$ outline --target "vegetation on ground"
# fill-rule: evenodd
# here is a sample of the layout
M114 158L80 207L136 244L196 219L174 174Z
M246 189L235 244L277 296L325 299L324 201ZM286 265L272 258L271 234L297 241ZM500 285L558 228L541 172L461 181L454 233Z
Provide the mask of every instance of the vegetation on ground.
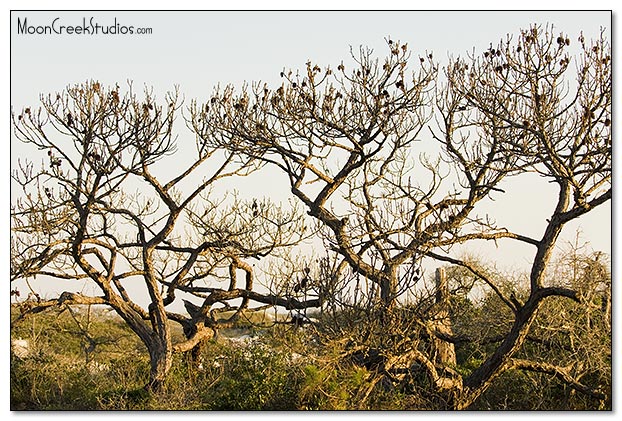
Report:
M13 135L31 155L19 157L12 171L11 244L12 348L12 406L17 409L611 409L611 277L609 256L577 243L565 251L562 238L583 216L612 202L612 80L611 47L604 29L594 41L560 32L551 25L534 25L483 50L440 59L421 47L387 37L384 58L369 48L352 49L349 60L327 65L308 61L301 70L282 70L276 86L259 81L214 88L211 96L186 102L178 87L159 99L148 87L140 94L131 86L105 86L93 79L41 97L39 108L29 106L12 112ZM496 204L498 200L521 201L549 213L527 225L512 221L518 214ZM281 202L256 191L231 191L229 182L258 186L264 173L276 178ZM521 270L504 270L496 257L520 251ZM483 243L497 248L483 259L471 256ZM516 186L528 186L530 191L548 192L536 203ZM49 298L45 291L61 281L70 288ZM256 339L237 337L231 329L244 330Z

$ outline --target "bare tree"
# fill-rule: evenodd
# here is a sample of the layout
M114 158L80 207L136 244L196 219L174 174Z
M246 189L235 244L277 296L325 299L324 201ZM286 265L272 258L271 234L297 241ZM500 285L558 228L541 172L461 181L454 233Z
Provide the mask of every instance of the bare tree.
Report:
M347 72L343 63L333 70L308 63L304 75L281 72L284 83L274 91L259 83L235 96L230 86L212 99L213 107L194 114L206 123L204 137L219 146L237 151L277 166L287 175L292 192L331 233L327 238L331 245L356 272L367 277L379 287L381 303L389 309L396 300L398 268L416 256L417 249L412 235L413 227L422 227L425 217L434 214L434 204L420 218L411 208L420 205L421 197L433 192L435 184L428 191L388 188L407 172L409 163L405 154L430 117L424 106L430 102L435 70L431 58L426 58L420 71L410 78L406 73L407 46L390 41L392 54L381 64L366 50L360 50L356 69Z
M570 38L538 25L522 32L515 42L511 37L477 56L452 60L437 84L438 69L430 52L415 58L416 71L407 70L411 55L407 45L388 39L389 55L382 61L374 59L371 51L363 48L353 55L354 65L339 63L335 69L308 63L304 72L281 71L283 83L274 90L258 82L237 92L230 86L215 94L209 106L194 111L198 121L205 122L203 138L211 144L272 165L285 173L292 193L323 227L324 239L336 258L332 272L325 277L328 291L339 292L358 281L359 303L371 303L387 340L399 358L426 371L435 389L447 396L446 405L460 409L469 407L506 369L540 370L573 381L552 365L512 359L521 348L544 300L558 295L582 303L582 295L574 288L546 285L545 274L563 226L611 199L611 71L610 48L604 37L589 45L579 37L580 51L575 59L568 54ZM406 330L396 324L396 306L423 287L418 269L423 258L465 267L492 290L513 315L513 323L479 368L463 379L444 362L436 360L432 337L448 343L456 341L445 324L432 323L441 307L429 299L435 292L421 298ZM541 239L513 232L475 211L478 204L504 192L502 181L532 172L559 186ZM522 242L535 248L528 296L520 300L494 278L469 262L451 255L452 246L473 241L501 239ZM602 399L600 392L584 387L582 391ZM577 69L577 81L568 78L574 65ZM432 115L437 118L438 126L429 125ZM418 161L412 156L421 150ZM389 338L401 337L398 344Z
M535 390L526 390L523 397L512 396L512 392L493 387L485 395L477 407L496 407L500 401L513 398L510 409L525 409L526 402L534 409L577 408L605 408L611 405L611 365L610 290L611 275L606 254L590 250L586 244L581 245L577 242L561 249L549 265L545 279L547 285L575 289L581 297L580 303L561 296L544 300L522 346L511 358L511 367L529 372L529 381ZM452 338L466 371L473 369L473 361L480 361L502 342L514 323L515 315L491 288L478 288L478 280L466 267L454 266L449 269L449 288L456 292L450 309L453 331ZM509 291L520 301L527 300L530 294L529 273L515 272L504 273L471 258L468 263L494 280L503 289ZM502 382L507 383L509 378L518 381L527 377L509 374ZM594 404L593 397L604 397L598 405ZM547 387L558 382L562 387Z
M535 26L522 32L515 43L510 38L469 61L456 60L448 67L448 85L443 104L443 142L451 156L464 167L464 184L473 185L474 175L482 165L478 148L480 141L470 144L469 128L477 129L481 139L492 139L502 156L511 157L515 168L525 172L534 172L558 186L558 194L554 201L552 214L540 240L517 235L514 239L534 246L536 250L531 266L529 295L523 300L505 296L499 289L498 295L514 314L514 323L499 346L464 382L466 396L460 406L465 407L484 391L498 374L509 368L542 369L537 363L522 362L518 368L511 356L522 346L541 305L547 297L560 296L581 302L584 298L577 289L545 283L547 269L560 234L566 224L611 199L611 62L609 45L603 37L589 45L579 36L580 54L576 62L577 81L568 80L571 68L571 57L567 50L572 41L564 34L554 34L552 27ZM548 367L557 374L562 371Z
M12 280L42 275L65 279L94 281L104 294L95 298L67 292L56 300L35 304L33 312L57 303L107 304L114 308L148 347L152 359L151 388L162 384L174 350L187 351L247 310L251 301L292 310L324 305L334 322L329 330L335 335L349 334L350 353L394 383L405 383L423 373L442 408L468 409L506 370L519 369L552 375L589 397L605 399L600 386L581 383L581 373L538 358L519 358L542 308L557 297L571 300L588 313L593 291L572 283L551 282L548 276L559 237L565 225L611 200L611 49L604 36L589 44L580 35L577 55L570 55L575 42L549 27L534 26L476 55L451 60L441 74L430 51L413 57L407 45L387 38L388 56L380 61L365 47L352 53L352 64L341 62L334 69L309 62L303 72L281 71L282 84L274 89L263 83L217 89L206 103L191 102L186 123L196 138L195 158L165 183L155 165L174 152L173 123L179 105L176 92L160 107L148 91L141 100L131 91L122 98L117 88L104 91L96 81L43 100L44 113L27 108L14 118L16 137L47 152L46 164L38 171L28 162L13 174L24 193L12 208ZM293 246L312 234L295 208L289 212L264 202L217 201L208 190L222 178L249 175L264 163L283 172L292 194L317 223L327 254L312 265L279 269L284 281L272 282L268 294L254 292L255 274L247 259L262 258ZM540 239L499 226L491 215L480 215L480 205L505 192L504 181L521 177L530 172L559 187ZM477 282L503 308L508 320L480 339L463 335L459 326L454 327L456 295L443 273L458 268L469 276L461 288ZM455 254L455 245L503 239L505 244L520 243L534 247L527 291L520 293L514 280ZM466 376L456 372L455 345L476 340L490 344L483 361ZM124 285L141 278L151 302L146 311L132 301ZM195 295L202 303L185 302L190 318L165 310L176 298L176 291ZM189 340L172 345L168 320L182 323ZM436 273L435 282L423 271L423 262L455 266ZM129 194L136 185L146 186L151 196ZM211 280L228 280L228 289L202 283ZM245 287L238 287L237 271L245 272ZM223 320L216 315L232 309L233 316ZM610 312L610 300L605 293L603 308ZM205 176L194 186L196 173ZM407 69L413 58L416 71Z
M13 116L15 137L45 156L41 166L37 168L32 157L21 161L11 175L21 193L11 208L11 280L39 278L95 283L102 295L96 296L65 292L55 299L43 300L37 290L32 290L27 301L22 303L25 315L63 304L102 304L112 307L145 344L152 361L148 389L159 388L171 366L173 353L191 350L214 334L214 330L232 323L255 302L271 306L298 307L319 306L319 297L305 300L255 292L254 269L247 259L260 259L280 248L293 246L309 235L296 209L286 211L265 200L216 199L210 189L223 179L247 176L258 168L253 158L212 147L198 135L194 151L185 146L181 153L176 150L174 123L181 105L177 91L168 94L161 105L148 89L140 97L131 88L124 94L118 86L106 89L96 81L69 87L62 93L41 98L42 109L26 108ZM178 291L200 298L200 305L186 299L186 308L191 317L166 310L176 300ZM181 323L187 336L187 341L172 343L170 321ZM133 291L137 283L144 286L148 304L146 309L139 305ZM236 283L238 269L246 273L245 285ZM225 310L232 311L227 318L218 315ZM217 281L225 280L229 286L218 287Z

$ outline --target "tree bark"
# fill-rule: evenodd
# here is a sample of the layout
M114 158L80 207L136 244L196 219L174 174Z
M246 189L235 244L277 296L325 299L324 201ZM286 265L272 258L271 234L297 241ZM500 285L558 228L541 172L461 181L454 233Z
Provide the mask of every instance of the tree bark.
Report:
M510 359L523 344L529 332L530 327L536 316L541 300L533 296L517 311L514 323L510 331L505 337L503 341L493 354L488 357L481 366L476 369L471 375L464 380L465 392L456 406L456 409L466 409L480 396L489 388L493 381L509 367Z
M435 330L448 337L453 336L452 326L449 313L449 292L445 270L444 268L437 268L435 273L436 289L436 299L434 319ZM435 336L432 339L435 356L435 363L445 367L456 367L456 356L454 344L443 340Z
M172 356L171 347L158 341L156 341L153 345L148 347L150 358L150 375L149 382L145 387L146 390L152 392L156 392L161 389L165 381L167 375L172 365Z

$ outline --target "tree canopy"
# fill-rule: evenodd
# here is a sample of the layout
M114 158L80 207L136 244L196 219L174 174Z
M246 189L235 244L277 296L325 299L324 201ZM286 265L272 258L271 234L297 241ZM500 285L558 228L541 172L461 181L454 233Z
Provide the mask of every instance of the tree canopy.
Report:
M32 302L27 312L39 311L57 303L104 304L113 308L146 345L151 358L151 388L158 389L171 366L172 353L194 350L220 327L236 322L247 310L277 307L289 310L316 307L334 316L325 336L335 339L353 329L360 335L350 341L352 355L364 348L363 364L376 355L376 371L395 384L412 381L412 372L424 372L432 388L451 409L468 409L503 373L514 369L543 372L598 400L606 398L599 386L582 384L579 372L538 357L521 358L531 333L539 330L539 311L557 297L575 302L587 311L595 291L550 274L561 231L570 222L611 200L611 52L607 39L574 40L550 27L534 26L487 49L440 64L432 54L414 57L407 43L387 39L387 55L379 59L365 46L352 52L352 60L325 67L310 61L300 71L283 70L277 87L258 81L239 87L216 88L206 101L192 101L183 113L177 90L158 102L148 89L141 95L92 81L43 98L41 110L27 108L13 115L15 137L48 155L41 168L26 160L12 174L24 193L13 203L11 280L41 276L78 281L89 279L101 289L100 297L67 292L48 302ZM511 230L495 222L495 213L481 215L479 205L492 202L492 194L512 195L503 182L534 174L557 188L547 204L551 212L539 237ZM533 251L526 290L478 262L455 253L456 246L498 240L529 245ZM473 337L471 330L453 326L456 299L455 280L469 293L477 283L505 316L507 324L493 339ZM292 201L286 207L261 198L248 201L217 196L212 189L235 177L256 177L260 168L273 169L288 185ZM455 349L460 343L489 341L479 364L467 373L460 370ZM173 126L180 114L195 142L194 153L179 155ZM256 268L248 261L274 258L281 274L264 274L264 291L256 290ZM311 264L296 262L291 251L307 239L321 245ZM150 306L142 309L125 290L131 282L142 282L148 291ZM154 169L174 157L181 166L177 175L163 181ZM169 322L181 323L187 335L185 342L172 343ZM166 310L183 293L188 316ZM238 270L245 274L244 286L237 285ZM432 276L424 270L431 264L439 267ZM568 52L578 40L578 54ZM599 289L599 300L611 300ZM459 301L470 308L468 296ZM216 285L226 279L228 288Z

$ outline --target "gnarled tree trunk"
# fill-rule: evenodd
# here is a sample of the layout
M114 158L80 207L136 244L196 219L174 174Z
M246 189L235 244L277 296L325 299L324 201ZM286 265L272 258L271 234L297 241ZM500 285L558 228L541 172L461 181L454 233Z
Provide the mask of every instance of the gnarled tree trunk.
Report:
M150 375L149 382L145 387L146 390L151 391L157 391L161 388L172 365L172 360L173 356L172 351L172 347L165 344L158 340L148 347L150 358Z
M452 329L452 325L449 313L449 292L445 270L444 268L437 268L435 273L436 289L436 295L434 317L434 323L436 331L444 335L449 337L453 335ZM443 367L450 367L452 368L456 366L456 356L454 344L443 340L437 337L433 337L432 342L435 355L435 363Z

